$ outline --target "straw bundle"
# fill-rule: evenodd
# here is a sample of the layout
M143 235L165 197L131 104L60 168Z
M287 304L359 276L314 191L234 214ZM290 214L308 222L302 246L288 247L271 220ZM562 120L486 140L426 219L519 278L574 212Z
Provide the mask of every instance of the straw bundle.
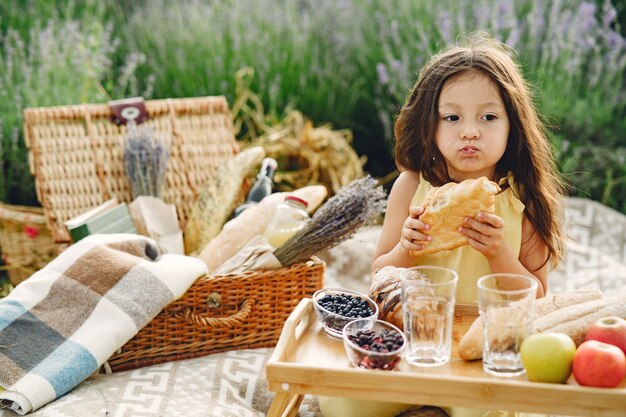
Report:
M249 89L255 72L250 68L244 68L236 73L237 97L233 106L234 124L239 134L240 139L254 146L263 146L267 156L278 160L278 170L274 177L277 191L291 191L308 185L319 184L326 185L331 196L344 186L364 175L363 168L365 157L359 157L351 146L353 137L350 130L333 130L330 125L314 127L311 121L306 119L302 113L296 110L289 110L285 118L278 122L273 123L265 113L260 98Z

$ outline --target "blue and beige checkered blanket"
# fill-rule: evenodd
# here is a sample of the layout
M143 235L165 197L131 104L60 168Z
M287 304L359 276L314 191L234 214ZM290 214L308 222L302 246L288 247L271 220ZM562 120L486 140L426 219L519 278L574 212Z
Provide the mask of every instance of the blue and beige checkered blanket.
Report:
M8 407L20 414L26 414L67 393L96 371L115 352L170 303L181 296L198 277L206 273L206 265L198 259L174 254L159 255L155 241L138 235L117 234L113 235L91 235L69 248L44 268L25 281L0 302L0 388L0 406Z

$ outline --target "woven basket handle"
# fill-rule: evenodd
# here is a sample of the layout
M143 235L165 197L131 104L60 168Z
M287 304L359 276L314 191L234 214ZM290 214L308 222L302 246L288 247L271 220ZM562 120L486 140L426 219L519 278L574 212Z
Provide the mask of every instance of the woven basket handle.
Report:
M187 308L180 312L176 313L175 316L179 318L183 317L187 323L197 325L202 327L229 328L237 326L249 317L253 307L256 301L252 299L248 299L242 303L241 309L237 312L229 317L217 318L208 317L194 313L191 308Z

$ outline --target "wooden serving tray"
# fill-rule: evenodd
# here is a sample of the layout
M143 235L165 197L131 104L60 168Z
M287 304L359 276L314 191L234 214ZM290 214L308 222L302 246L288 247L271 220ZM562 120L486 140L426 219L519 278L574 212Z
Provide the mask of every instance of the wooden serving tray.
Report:
M483 372L481 361L464 361L457 356L458 342L478 314L475 308L459 307L456 312L453 334L452 360L448 364L433 368L413 367L403 360L396 370L388 371L359 369L351 366L345 353L342 340L329 337L323 330L315 315L311 299L303 299L287 320L275 349L266 366L266 371L269 387L276 395L268 413L269 417L294 417L305 394L310 394L405 403L474 408L512 410L573 416L626 417L626 380L615 389L581 387L571 377L567 384L554 384L530 382L525 377L507 378L492 376Z

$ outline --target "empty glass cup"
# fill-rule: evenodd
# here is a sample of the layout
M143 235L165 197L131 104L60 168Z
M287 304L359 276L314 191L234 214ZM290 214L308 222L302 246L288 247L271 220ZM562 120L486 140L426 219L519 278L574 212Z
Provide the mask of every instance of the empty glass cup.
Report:
M520 347L523 341L532 332L532 323L534 316L534 302L536 297L537 281L527 276L515 274L491 274L480 278L477 283L480 315L483 327L484 340L483 345L483 370L490 374L500 376L518 376L525 372L520 356Z
M407 341L407 347L405 351L405 359L412 365L429 367L442 365L449 362L451 356L452 334L456 287L458 279L457 272L447 268L434 266L419 266L408 269L401 274L401 290L404 330Z

